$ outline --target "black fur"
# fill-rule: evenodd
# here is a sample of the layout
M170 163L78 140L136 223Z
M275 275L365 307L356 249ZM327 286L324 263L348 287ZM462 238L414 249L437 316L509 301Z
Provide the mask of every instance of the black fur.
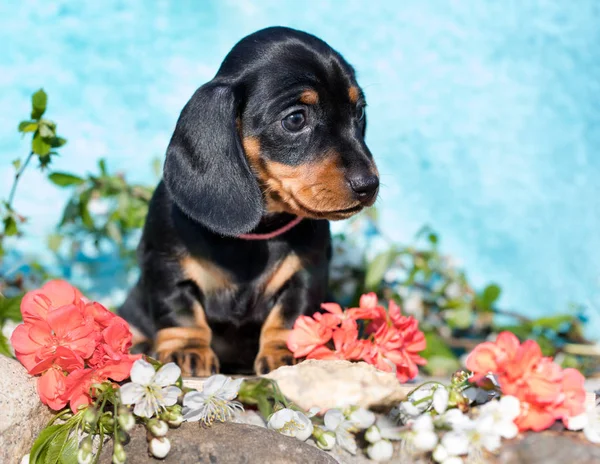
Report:
M372 157L364 141L365 119L360 117L365 101L361 91L356 102L348 100L348 86L357 86L354 71L339 54L318 38L292 29L277 27L262 30L241 40L226 57L214 79L198 89L182 111L167 151L163 181L159 184L151 201L138 253L141 276L119 313L150 339L161 329L180 326L196 301L202 305L213 334L212 347L221 362L222 371L249 371L257 354L260 328L273 307L281 304L286 327L291 328L298 315L314 313L326 299L331 244L328 219L346 218L375 201L377 185L366 193L358 193L357 187L378 181ZM242 142L244 137L253 137L260 142L261 166L273 162L292 167L314 166L327 153L335 153L340 178L347 179L337 190L360 203L350 208L340 208L333 189L304 212L270 212L267 208L268 189L250 164ZM235 288L206 293L182 273L181 259L187 256L212 263L227 273ZM302 260L302 267L275 294L265 295L261 286L266 276L292 252ZM301 223L284 234L269 240L249 241L238 238L239 234L270 232L291 221L296 213L306 217ZM292 111L303 111L308 122L306 128L297 133L286 132L280 121ZM318 104L308 106L299 102L299 94L312 88L320 94ZM324 196L325 185L315 189L314 197Z

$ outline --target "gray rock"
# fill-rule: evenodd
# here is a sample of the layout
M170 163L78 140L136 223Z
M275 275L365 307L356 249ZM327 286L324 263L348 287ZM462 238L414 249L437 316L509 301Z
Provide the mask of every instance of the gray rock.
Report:
M197 423L185 423L178 429L170 430L167 436L171 442L171 449L167 457L162 461L149 457L145 428L137 425L131 433L131 440L125 447L128 464L143 464L155 462L178 464L198 464L202 463L221 464L335 464L336 460L324 452L308 444L264 428L250 425L229 422L215 424L210 427L203 427ZM111 463L112 444L108 443L102 453L100 460L102 464Z
M545 432L541 433L529 433L520 438L507 443L502 446L497 462L501 464L559 464L566 463L589 464L596 464L600 462L600 446L587 442L581 433L563 432Z
M19 462L22 457L29 452L32 445L39 432L44 428L53 415L52 411L41 403L36 388L36 379L28 374L22 365L17 361L0 355L0 400L0 462L5 463Z

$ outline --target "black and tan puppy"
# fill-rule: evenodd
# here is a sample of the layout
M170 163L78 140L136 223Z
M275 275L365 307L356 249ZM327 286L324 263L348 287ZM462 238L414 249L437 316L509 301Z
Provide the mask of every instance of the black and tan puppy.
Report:
M288 333L298 315L315 313L326 297L331 250L329 221L347 218L375 202L379 187L378 172L364 140L366 122L364 97L351 66L335 51L315 36L288 28L276 27L259 31L241 40L227 55L214 79L198 89L181 113L167 151L163 179L153 196L138 253L142 276L119 312L140 334L153 341L151 349L162 362L176 361L186 375L207 375L218 370L263 373L294 361L285 344Z

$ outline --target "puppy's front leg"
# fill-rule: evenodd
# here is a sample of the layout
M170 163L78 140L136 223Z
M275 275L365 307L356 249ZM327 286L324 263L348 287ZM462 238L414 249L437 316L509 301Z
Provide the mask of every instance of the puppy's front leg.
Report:
M259 345L259 351L254 364L255 372L260 375L265 374L281 366L295 364L295 359L287 347L287 339L291 329L286 327L282 306L279 302L270 312L261 329Z
M194 302L193 307L195 327L171 327L162 329L157 332L155 343L155 351L161 363L174 362L181 367L183 377L196 375L202 377L209 376L219 371L219 361L211 347L212 332L207 323L203 309L199 302Z

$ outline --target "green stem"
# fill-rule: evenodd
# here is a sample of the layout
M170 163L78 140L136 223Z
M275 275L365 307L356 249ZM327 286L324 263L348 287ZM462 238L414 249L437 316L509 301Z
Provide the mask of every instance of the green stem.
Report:
M15 176L7 202L7 207L9 211L12 211L12 205L16 191L17 186L20 178L30 162L34 155L34 151L31 151L26 159L25 163L21 167L17 172Z

